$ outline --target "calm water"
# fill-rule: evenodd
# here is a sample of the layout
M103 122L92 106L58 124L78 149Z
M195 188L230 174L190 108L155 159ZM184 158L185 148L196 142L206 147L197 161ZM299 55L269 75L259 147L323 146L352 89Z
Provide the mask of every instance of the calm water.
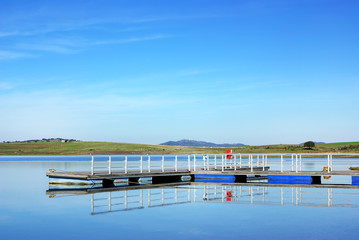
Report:
M359 189L317 188L268 187L241 185L189 185L151 189L141 189L77 195L72 192L65 194L51 190L45 173L50 168L66 170L87 170L90 164L84 160L63 162L58 157L53 161L47 157L41 161L8 161L3 156L0 163L0 239L101 239L210 239L239 238L260 239L358 239L359 205Z

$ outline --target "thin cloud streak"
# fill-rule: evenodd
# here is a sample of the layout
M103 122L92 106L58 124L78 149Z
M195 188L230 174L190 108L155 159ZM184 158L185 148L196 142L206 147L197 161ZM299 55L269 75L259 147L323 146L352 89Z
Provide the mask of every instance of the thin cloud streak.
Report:
M8 51L4 50L0 50L0 60L11 60L23 58L29 58L36 57L35 55L27 53L22 52Z
M81 51L83 51L92 46L109 45L115 45L131 43L149 41L158 40L168 38L172 36L160 34L158 35L154 35L143 37L137 37L129 38L121 40L113 40L95 41L80 39L55 39L42 43L26 43L18 44L17 48L27 51L42 52L49 52L61 54L75 54ZM0 59L6 60L26 57L35 57L31 54L22 53L18 53L9 51L0 51Z

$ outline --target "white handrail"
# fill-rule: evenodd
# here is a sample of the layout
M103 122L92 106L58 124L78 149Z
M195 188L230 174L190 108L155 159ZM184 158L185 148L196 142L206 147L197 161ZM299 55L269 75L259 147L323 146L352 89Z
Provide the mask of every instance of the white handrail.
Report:
M246 169L250 170L251 172L268 170L269 166L269 171L278 169L280 172L291 171L297 173L303 171L303 165L305 170L306 164L310 161L319 163L322 168L320 171L324 169L328 173L332 172L334 168L334 157L337 159L341 157L352 156L354 157L359 156L357 153L323 153L319 154L297 153L279 153L275 154L261 153L233 153L227 154L202 154L180 155L148 155L145 157L142 155L91 155L91 164L90 169L92 175L99 172L111 174L122 171L125 173L136 172L140 173L157 171L164 172L195 171L200 171L204 170L211 171L223 171L231 170L236 171ZM355 160L350 159L349 161L336 162L335 166L336 170L343 170L344 167L356 166ZM323 158L317 159L321 156L326 156L326 160L323 161ZM198 162L198 157L202 157L203 161ZM242 160L248 159L248 165ZM255 165L253 156L257 157ZM218 156L221 156L221 161L218 161Z

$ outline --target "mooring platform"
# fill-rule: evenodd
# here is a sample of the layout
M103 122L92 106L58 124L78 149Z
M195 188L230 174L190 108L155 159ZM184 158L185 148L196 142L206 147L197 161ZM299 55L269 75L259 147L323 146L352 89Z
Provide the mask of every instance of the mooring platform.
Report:
M351 170L342 170L343 162L337 170L333 170L333 156L348 155L346 154L340 154L328 153L327 156L328 161L323 163L320 167L321 171L307 171L302 169L305 154L202 154L157 156L140 156L136 155L132 156L123 155L115 156L91 156L91 166L90 171L76 171L76 172L51 169L46 174L49 178L49 183L54 184L80 184L84 185L101 184L104 186L111 186L115 183L126 182L130 184L137 184L140 179L151 178L152 183L163 183L180 182L183 177L191 177L192 181L224 181L231 182L246 183L249 177L264 177L268 178L268 183L321 184L321 177L340 176L352 176L352 185L358 185L359 171ZM271 159L275 160L273 165ZM101 167L95 165L99 163Z

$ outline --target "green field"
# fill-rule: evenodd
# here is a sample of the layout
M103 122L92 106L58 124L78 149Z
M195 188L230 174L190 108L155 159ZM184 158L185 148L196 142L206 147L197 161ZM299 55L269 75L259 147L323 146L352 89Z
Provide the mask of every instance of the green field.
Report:
M76 142L70 142L66 143L58 142L16 143L0 143L0 155L78 155L101 154L177 154L210 153L225 153L226 148L189 147L139 144L123 143L103 142L84 142L78 141ZM285 144L275 145L254 146L236 147L230 148L236 153L311 153L328 152L359 153L359 142L344 142L340 143L334 143L320 144L311 150L304 149L302 145Z

